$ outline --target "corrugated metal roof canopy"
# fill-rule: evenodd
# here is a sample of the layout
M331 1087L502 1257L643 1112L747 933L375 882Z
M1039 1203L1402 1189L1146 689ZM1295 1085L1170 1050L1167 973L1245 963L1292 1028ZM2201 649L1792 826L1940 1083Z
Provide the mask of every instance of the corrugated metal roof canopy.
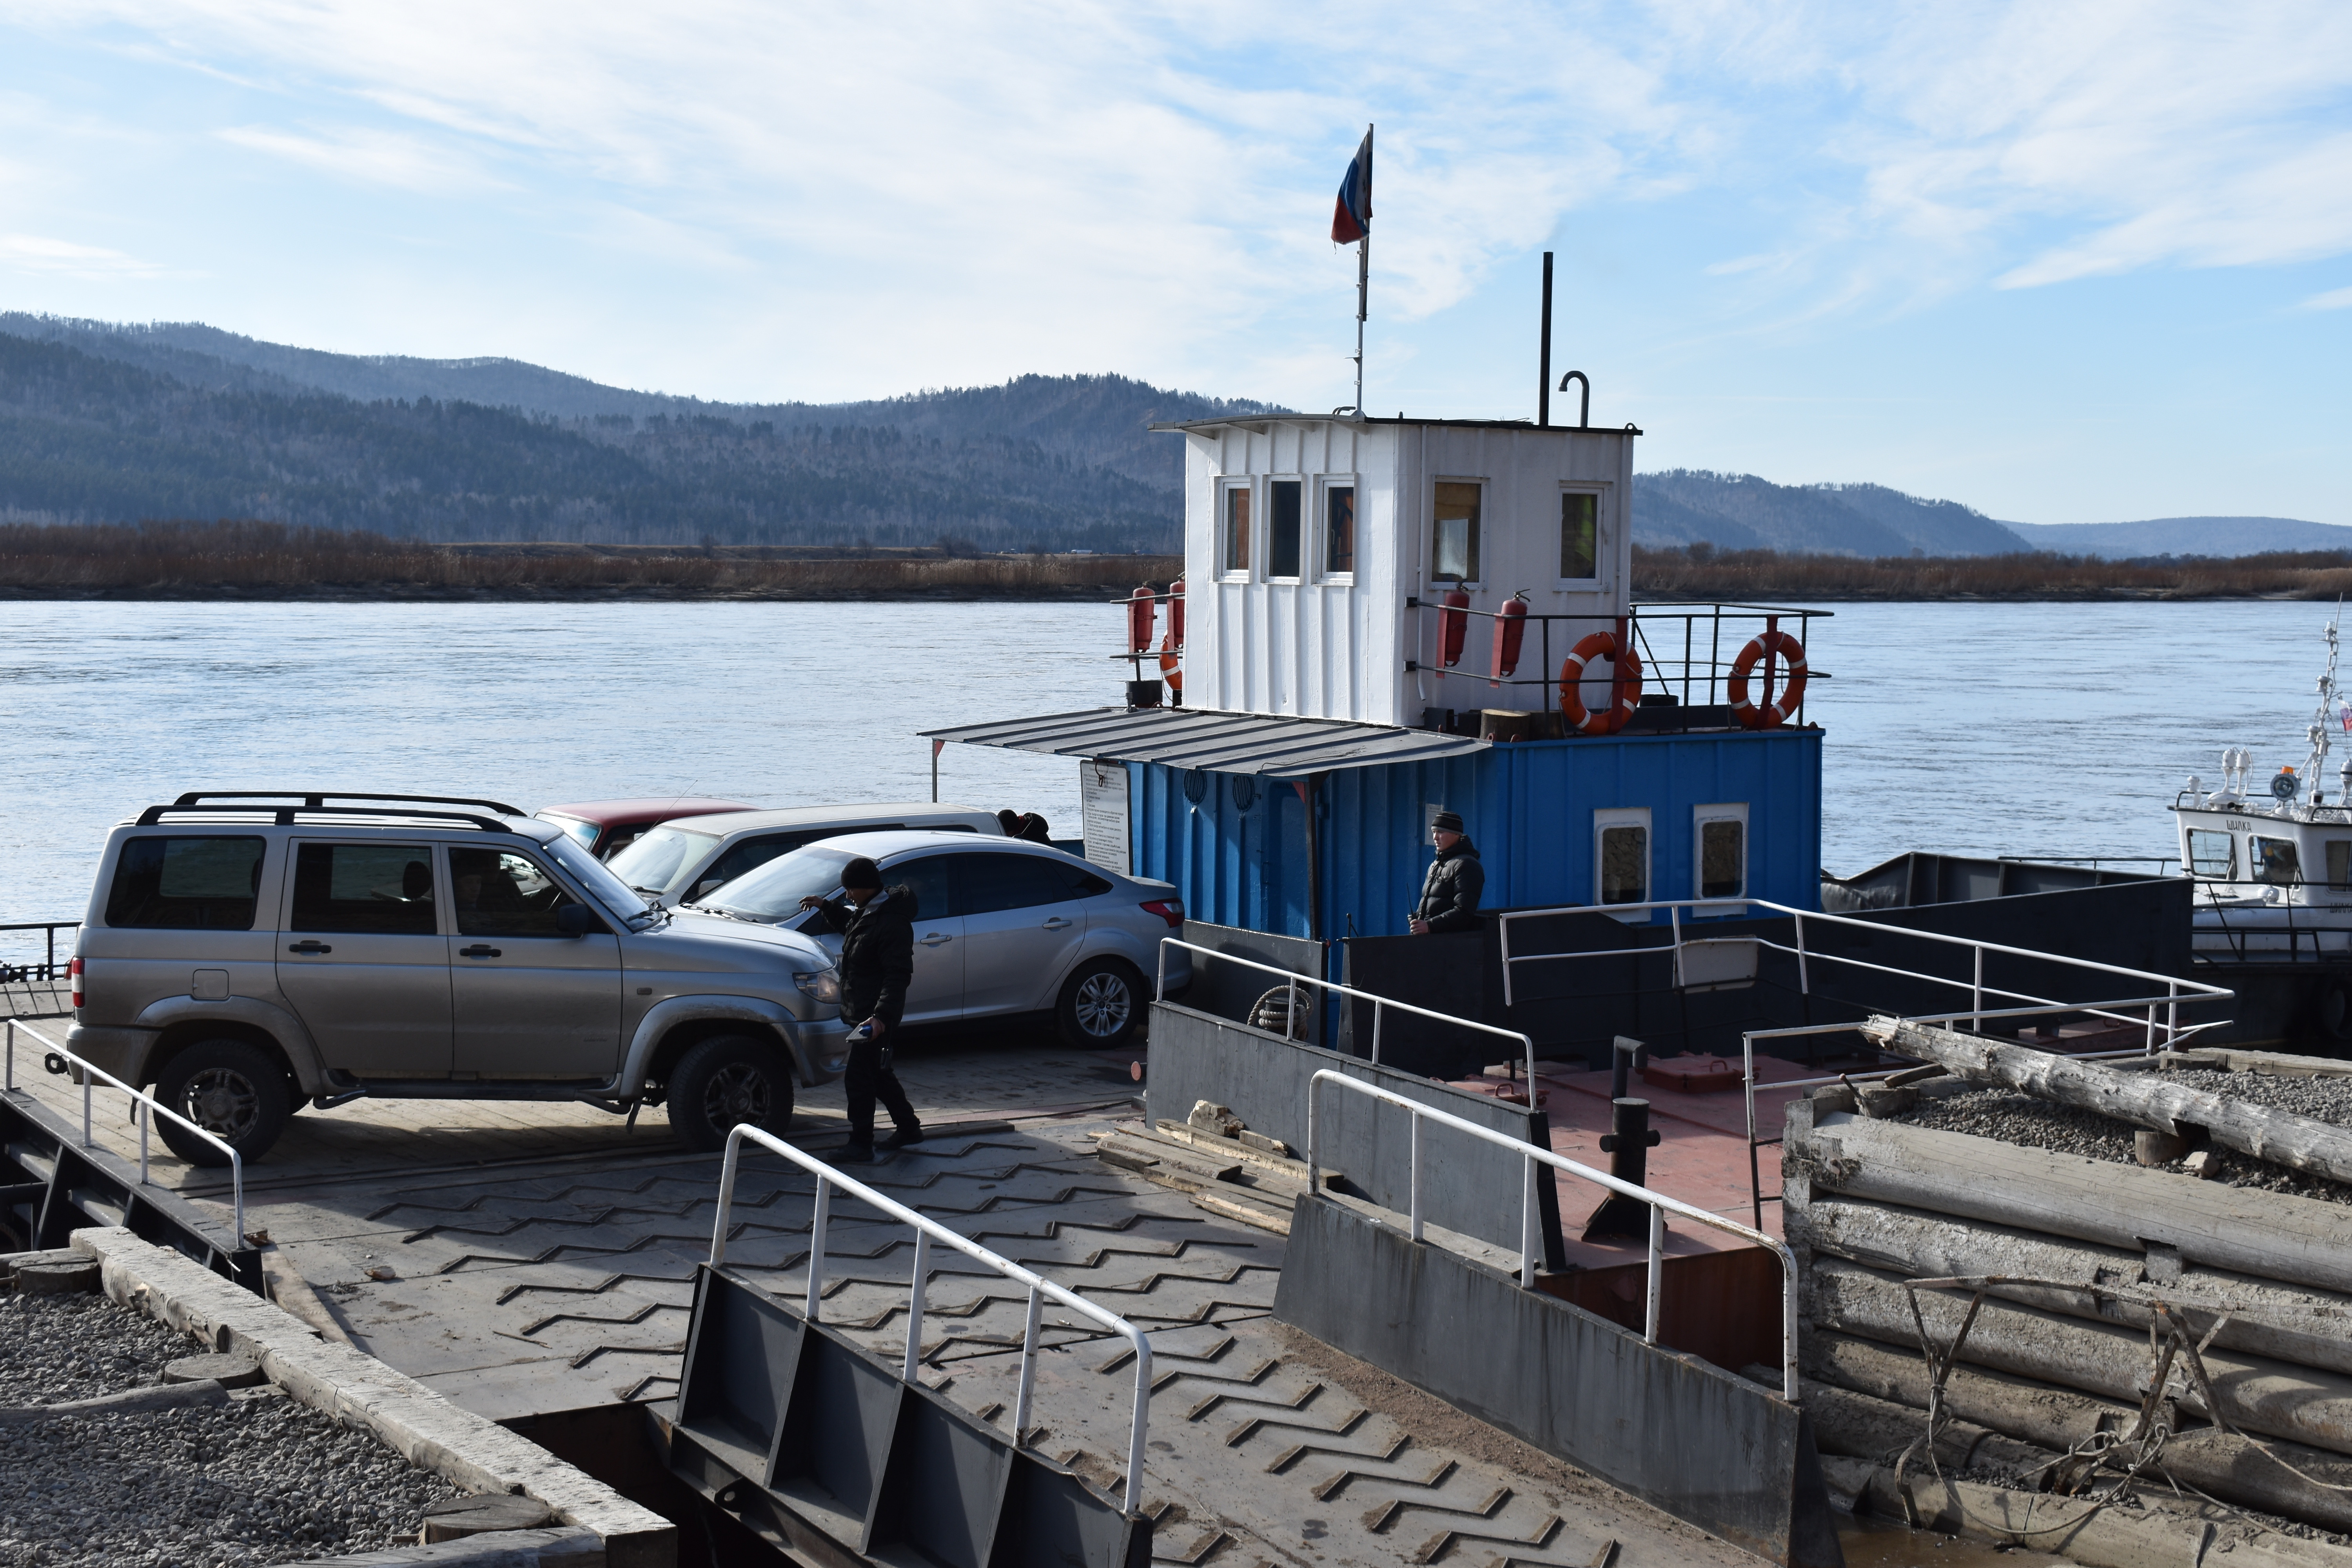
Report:
M921 732L925 738L1074 756L1160 763L1171 766L1292 779L1330 771L1455 757L1486 749L1487 742L1465 737L1364 723L1174 708L1136 710L1108 708L1021 720L961 726Z

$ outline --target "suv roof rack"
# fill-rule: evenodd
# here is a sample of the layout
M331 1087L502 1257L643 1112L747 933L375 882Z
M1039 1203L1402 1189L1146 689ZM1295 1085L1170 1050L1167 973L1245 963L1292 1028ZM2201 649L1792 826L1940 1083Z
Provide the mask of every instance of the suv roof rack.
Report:
M520 808L494 800L420 795L334 792L276 791L235 791L227 792L191 792L181 795L173 805L179 807L194 806L212 800L300 800L300 809L323 809L330 801L397 802L427 805L476 806L501 816L520 817L529 815Z
M478 805L514 818L526 815L499 802L457 797L284 792L189 792L169 805L151 805L139 816L136 826L147 826L160 824L166 814L195 813L218 817L269 813L278 826L293 826L298 817L396 818L444 826L463 825L492 832L513 832L511 824L476 813L431 809L431 805ZM429 804L420 807L403 805L330 805L328 800Z

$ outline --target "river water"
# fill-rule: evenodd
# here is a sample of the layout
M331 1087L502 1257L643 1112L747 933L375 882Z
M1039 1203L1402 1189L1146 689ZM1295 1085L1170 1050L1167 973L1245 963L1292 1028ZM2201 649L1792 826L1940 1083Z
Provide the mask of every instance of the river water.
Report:
M0 610L9 633L0 671L10 751L0 787L1 921L78 919L109 826L188 789L342 789L481 795L525 807L619 795L696 793L769 805L929 797L930 758L919 729L1100 707L1118 698L1118 611L1107 605L968 604L354 604L12 603ZM1849 605L1815 627L1808 716L1826 730L1823 864L1847 875L1912 847L1975 854L2159 856L2174 853L2167 805L2189 772L2213 779L2225 744L2252 749L2258 783L2303 755L2330 607L2306 603ZM944 800L1042 811L1060 836L1076 837L1076 765L1069 761L960 745L940 758Z

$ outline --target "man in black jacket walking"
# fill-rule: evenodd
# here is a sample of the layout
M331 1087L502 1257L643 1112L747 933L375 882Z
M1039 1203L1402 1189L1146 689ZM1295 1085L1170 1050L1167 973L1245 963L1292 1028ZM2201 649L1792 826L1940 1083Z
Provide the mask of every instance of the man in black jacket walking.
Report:
M803 899L802 909L822 909L824 925L843 937L838 966L842 1019L854 1026L844 1079L851 1138L835 1163L869 1164L876 1157L872 1123L877 1096L890 1113L895 1132L880 1145L886 1152L921 1142L920 1124L889 1063L911 976L915 896L908 885L883 888L881 872L873 859L860 857L843 868L841 900Z
M1477 930L1479 925L1477 911L1483 892L1484 872L1477 849L1465 834L1463 818L1453 811L1440 811L1433 819L1432 838L1438 853L1426 876L1420 901L1408 927L1414 935Z

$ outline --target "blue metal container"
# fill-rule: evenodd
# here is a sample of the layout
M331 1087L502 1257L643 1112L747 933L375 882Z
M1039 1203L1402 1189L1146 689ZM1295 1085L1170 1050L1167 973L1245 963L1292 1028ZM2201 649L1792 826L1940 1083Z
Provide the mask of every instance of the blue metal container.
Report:
M1486 909L1591 904L1598 899L1595 813L1647 808L1650 900L1698 897L1697 808L1744 806L1744 895L1808 910L1818 909L1822 731L1790 729L1758 732L1615 736L1499 744L1457 758L1340 769L1297 782L1129 761L1135 872L1175 884L1192 919L1286 935L1320 938L1402 933L1433 857L1427 817L1439 808L1460 812L1486 870ZM1311 858L1307 826L1310 799L1316 824Z

